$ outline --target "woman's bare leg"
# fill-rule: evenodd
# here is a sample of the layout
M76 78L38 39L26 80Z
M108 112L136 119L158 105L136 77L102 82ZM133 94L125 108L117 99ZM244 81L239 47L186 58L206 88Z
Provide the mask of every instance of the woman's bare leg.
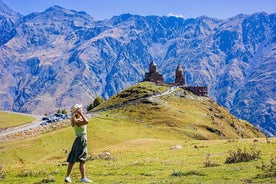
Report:
M70 176L72 169L74 165L74 163L69 163L68 165L67 172L67 176Z
M81 161L79 167L82 179L83 178L85 177L85 162L83 161Z

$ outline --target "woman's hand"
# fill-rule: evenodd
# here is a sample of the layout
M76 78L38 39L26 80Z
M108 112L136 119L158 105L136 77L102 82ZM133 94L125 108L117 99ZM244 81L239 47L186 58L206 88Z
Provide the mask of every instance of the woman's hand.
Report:
M83 111L80 107L80 109L78 109L75 113L79 115L81 118L82 119L77 119L76 123L80 126L88 124L88 120L83 113Z
M82 108L78 109L76 111L77 114L83 114L83 112Z

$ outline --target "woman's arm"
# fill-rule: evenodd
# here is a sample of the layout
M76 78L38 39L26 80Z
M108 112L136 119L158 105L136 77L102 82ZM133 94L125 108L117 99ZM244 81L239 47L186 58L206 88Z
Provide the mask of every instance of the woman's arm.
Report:
M78 114L82 117L80 118L75 118L75 123L79 126L85 125L88 124L88 120L84 115L82 111L78 111Z

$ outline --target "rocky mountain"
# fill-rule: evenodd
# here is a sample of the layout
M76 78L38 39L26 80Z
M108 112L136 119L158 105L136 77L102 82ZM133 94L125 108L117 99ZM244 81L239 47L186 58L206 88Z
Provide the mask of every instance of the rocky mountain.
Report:
M17 20L21 17L21 15L11 9L5 4L1 1L0 2L0 39L0 45L2 45L9 41L11 39L15 36L15 32L13 30L15 26L14 23Z
M24 16L12 11L5 11L9 8L0 1L0 109L41 114L55 111L59 108L68 108L75 103L81 103L88 105L97 95L107 98L132 85L142 80L150 62L154 60L158 65L158 70L162 73L165 80L169 82L174 80L174 71L179 63L184 69L187 83L191 85L208 85L210 97L239 117L249 121L269 135L276 135L275 98L276 58L276 13L270 14L263 12L247 15L241 14L225 20L206 17L202 17L187 19L173 17L143 16L126 14L115 16L108 20L96 21L87 13L68 10L58 6L51 7L43 12L35 13Z

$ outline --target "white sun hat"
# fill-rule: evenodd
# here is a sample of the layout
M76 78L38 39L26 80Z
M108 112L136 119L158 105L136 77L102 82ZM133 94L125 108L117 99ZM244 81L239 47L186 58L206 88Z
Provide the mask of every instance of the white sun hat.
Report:
M72 106L71 109L71 113L73 113L82 108L84 106L81 104L76 104Z

